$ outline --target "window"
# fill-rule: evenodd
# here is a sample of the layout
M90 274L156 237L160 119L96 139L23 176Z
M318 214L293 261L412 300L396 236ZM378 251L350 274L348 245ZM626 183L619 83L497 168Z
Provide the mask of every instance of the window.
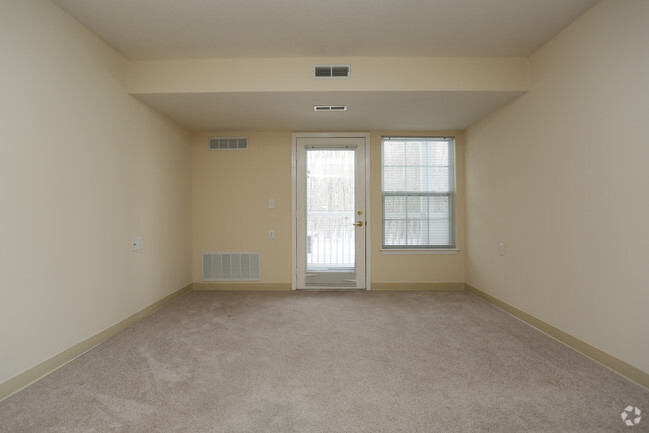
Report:
M454 222L454 138L415 137L411 138L400 137L382 137L382 193L383 215L383 249L455 249Z

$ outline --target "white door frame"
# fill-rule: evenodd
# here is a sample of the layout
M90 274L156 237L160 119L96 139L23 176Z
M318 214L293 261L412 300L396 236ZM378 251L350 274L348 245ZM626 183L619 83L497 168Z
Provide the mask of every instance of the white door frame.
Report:
M365 290L371 290L371 237L370 198L371 194L370 173L370 134L354 132L352 133L318 133L292 133L292 157L291 161L292 173L292 188L291 192L292 202L292 290L297 290L297 158L297 146L298 138L364 138L365 144L365 221L367 221L365 228Z

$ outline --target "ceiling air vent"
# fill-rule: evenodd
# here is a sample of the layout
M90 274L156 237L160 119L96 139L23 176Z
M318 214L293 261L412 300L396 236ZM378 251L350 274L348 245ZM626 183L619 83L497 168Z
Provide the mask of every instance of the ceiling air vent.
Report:
M211 137L209 140L209 150L248 150L248 137Z
M329 111L329 112L334 111L345 111L347 110L347 106L343 105L338 105L334 106L328 105L318 105L314 106L314 111L318 112Z
M350 79L350 65L314 65L314 78L319 79Z

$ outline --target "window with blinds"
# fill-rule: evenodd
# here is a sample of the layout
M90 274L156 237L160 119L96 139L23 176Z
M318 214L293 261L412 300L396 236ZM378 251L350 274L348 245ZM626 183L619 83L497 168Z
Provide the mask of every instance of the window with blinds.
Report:
M383 216L383 249L432 249L455 248L454 221L454 138L436 137L382 137L382 194Z

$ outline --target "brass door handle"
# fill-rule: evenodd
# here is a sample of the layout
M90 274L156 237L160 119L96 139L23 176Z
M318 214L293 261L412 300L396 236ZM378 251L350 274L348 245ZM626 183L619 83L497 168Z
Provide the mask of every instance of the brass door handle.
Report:
M355 226L362 227L363 225L363 221L359 221L355 223L352 224Z

